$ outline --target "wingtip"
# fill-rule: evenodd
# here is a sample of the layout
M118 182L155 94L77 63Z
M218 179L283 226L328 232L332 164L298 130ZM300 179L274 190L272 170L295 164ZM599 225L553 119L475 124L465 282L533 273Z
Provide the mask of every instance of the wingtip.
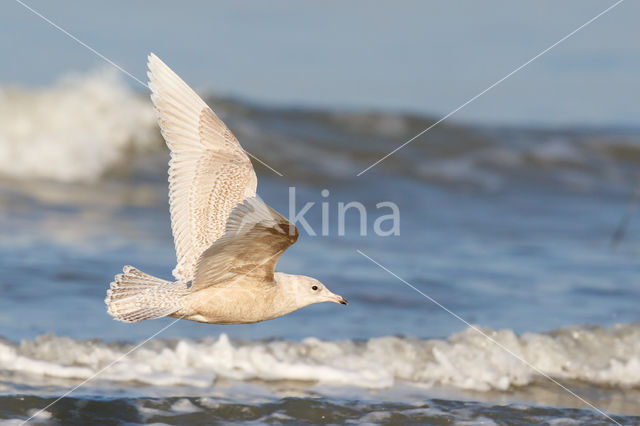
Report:
M153 74L155 69L156 70L160 67L167 67L161 59L156 55L152 52L150 52L147 58L147 67L149 71L149 73Z
M158 57L152 52L150 52L147 58L147 69L148 69L147 73L148 85L152 84L153 80L154 80L153 69L154 65L158 59Z
M147 72L148 84L153 93L155 91L153 86L156 82L168 79L180 79L171 69L171 68L152 52L150 52L148 56L147 66L148 70Z

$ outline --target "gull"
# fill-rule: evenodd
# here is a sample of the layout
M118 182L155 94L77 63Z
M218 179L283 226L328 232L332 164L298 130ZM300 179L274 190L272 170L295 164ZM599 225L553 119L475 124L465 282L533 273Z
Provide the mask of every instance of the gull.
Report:
M174 281L169 281L149 275L131 266L125 266L110 285L105 301L109 314L119 321L135 322L168 316L200 322L218 324L254 323L282 316L309 305L322 302L348 303L344 298L331 292L319 281L311 277L274 272L279 256L299 238L296 226L266 204L256 195L257 178L250 160L234 135L206 103L175 73L152 52L148 57L149 85L161 132L171 152L169 167L169 197L172 229L177 257L177 265L173 271Z

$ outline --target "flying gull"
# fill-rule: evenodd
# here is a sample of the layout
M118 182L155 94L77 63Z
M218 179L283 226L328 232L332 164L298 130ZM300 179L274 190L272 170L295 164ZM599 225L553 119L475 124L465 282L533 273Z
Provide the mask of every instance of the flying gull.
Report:
M347 303L344 298L329 291L321 282L310 277L273 271L281 254L298 239L298 232L295 225L264 203L256 194L257 178L249 158L233 134L204 101L176 74L153 53L148 59L149 85L162 134L171 152L169 167L169 193L172 228L177 256L177 265L173 272L174 282L151 276L131 266L124 266L122 274L116 275L105 300L110 315L123 322L134 322L168 316L206 323L225 324L253 323L279 317L311 304L323 302Z

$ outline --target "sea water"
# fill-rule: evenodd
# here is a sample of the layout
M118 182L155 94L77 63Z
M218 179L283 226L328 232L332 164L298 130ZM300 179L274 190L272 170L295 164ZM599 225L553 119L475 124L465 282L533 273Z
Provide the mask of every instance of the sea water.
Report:
M246 148L284 176L256 163L261 198L285 215L291 214L290 188L296 188L295 208L314 202L305 217L317 235L306 233L280 258L278 270L314 276L350 302L349 307L321 303L272 321L249 325L221 326L163 319L128 325L111 320L103 302L110 280L126 263L168 280L175 263L167 201L167 151L158 132L149 100L112 77L90 75L41 90L1 88L0 92L0 420L18 424L32 416L36 422L155 422L171 424L236 421L264 423L311 422L494 423L605 424L611 421L594 407L623 424L640 423L640 341L638 267L640 229L633 219L623 240L613 247L611 237L639 180L640 133L632 129L540 129L471 126L444 122L361 176L357 174L435 121L432 117L374 112L277 109L222 99L209 100ZM399 235L377 236L372 223L384 212L375 208L379 202L395 202L400 212ZM361 232L362 219L354 209L346 214L344 236L338 231L338 203L359 202L367 208L366 235ZM69 389L87 382L40 413Z

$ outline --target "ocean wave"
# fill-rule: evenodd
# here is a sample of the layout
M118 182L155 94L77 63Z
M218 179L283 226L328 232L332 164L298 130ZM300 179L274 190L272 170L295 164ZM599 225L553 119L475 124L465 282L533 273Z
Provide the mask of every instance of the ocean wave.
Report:
M505 390L531 384L540 376L532 367L557 379L579 380L595 385L629 387L640 385L640 323L617 325L608 329L597 327L568 327L544 334L528 333L518 336L511 330L482 330L488 335L529 364L525 364L470 328L445 339L422 339L403 337L383 337L360 341L355 340L327 341L311 337L301 341L233 342L223 333L217 339L197 340L155 340L125 356L133 345L96 341L83 341L52 335L45 335L16 344L6 341L0 343L0 376L17 384L23 379L31 384L40 380L44 384L53 379L88 379L112 362L118 361L100 374L100 380L140 383L155 386L175 386L210 387L219 379L242 381L298 381L373 389L389 388L401 383L426 387L446 385L461 389L480 391Z
M115 72L103 71L65 77L53 87L41 89L0 88L0 174L19 179L45 179L67 182L92 182L115 171L135 167L135 158L166 149L157 129L151 104L146 95L131 90ZM637 180L635 171L640 160L640 132L629 129L538 129L491 127L442 122L376 166L376 171L410 177L436 185L470 185L488 189L499 189L514 182L554 182L573 190L593 190L605 183L627 183ZM206 96L208 102L227 123L247 150L291 179L325 183L332 179L349 179L399 146L431 126L435 121L432 117L395 113L273 108ZM157 177L166 177L166 167L157 167ZM258 173L272 173L256 162Z
M591 410L566 408L538 407L501 403L493 404L454 400L434 399L408 403L404 402L345 401L338 399L285 397L280 399L262 399L257 401L242 394L237 402L224 398L198 397L144 398L132 399L95 397L91 399L68 396L59 402L52 398L42 398L30 396L0 396L0 421L3 425L22 426L28 418L34 424L102 424L106 423L134 425L161 424L241 424L245 425L282 424L345 424L349 425L410 424L500 425L505 424L539 424L563 426L574 425L610 425L610 421L599 413ZM638 424L639 417L617 415L611 417L620 424Z
M138 153L147 151L154 146L159 146L159 135L155 127L155 117L150 102L128 88L114 71L103 70L83 75L68 75L52 87L43 89L0 88L0 174L14 178L47 179L65 182L92 182Z

